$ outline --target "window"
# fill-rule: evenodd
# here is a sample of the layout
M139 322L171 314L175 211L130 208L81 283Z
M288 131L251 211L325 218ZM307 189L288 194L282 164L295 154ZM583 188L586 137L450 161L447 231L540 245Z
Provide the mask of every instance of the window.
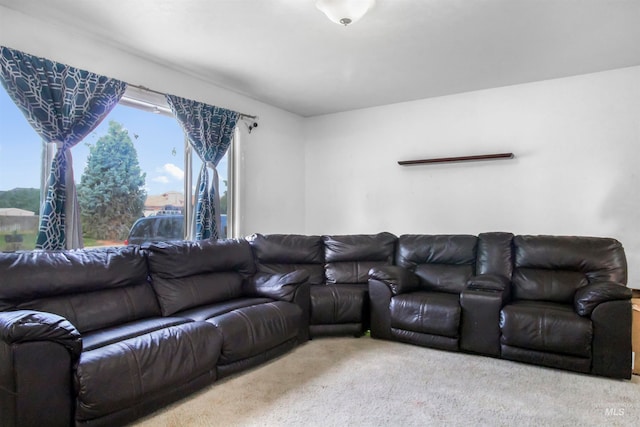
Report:
M41 175L41 158L43 147L41 139L26 120L23 114L15 105L2 86L0 86L0 150L0 251L24 249L34 249L39 222L39 218Z
M172 240L183 237L188 221L183 220L185 213L192 212L195 188L201 164L199 157L190 150L182 129L170 111L163 96L130 87L121 101L92 133L72 149L74 173L83 220L83 235L85 247L121 245L125 243L142 243L136 240L140 236L154 240ZM23 242L19 249L34 249L38 223L38 208L40 203L42 142L4 90L0 88L0 107L3 132L0 139L0 250L11 250L17 248L12 235L23 235ZM219 164L220 188L223 232L226 231L226 204L228 179L227 155ZM33 213L31 221L12 217L27 205ZM28 189L31 205L22 202L15 189ZM166 217L150 225L135 222L141 217Z

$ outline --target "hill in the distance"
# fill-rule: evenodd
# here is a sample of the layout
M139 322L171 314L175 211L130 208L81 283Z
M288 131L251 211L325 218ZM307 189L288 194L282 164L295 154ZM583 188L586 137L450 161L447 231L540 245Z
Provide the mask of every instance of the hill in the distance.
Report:
M15 208L27 210L37 214L39 212L40 198L40 190L33 188L17 188L7 191L0 191L0 208Z

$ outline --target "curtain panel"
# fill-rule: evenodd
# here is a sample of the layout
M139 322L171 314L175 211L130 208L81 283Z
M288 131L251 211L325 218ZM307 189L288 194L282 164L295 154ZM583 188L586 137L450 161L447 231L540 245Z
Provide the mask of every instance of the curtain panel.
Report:
M83 246L79 212L72 167L71 148L92 132L117 104L127 88L126 83L46 59L37 57L5 47L0 46L0 82L34 129L46 143L56 144L57 149L52 162L46 190L46 196L42 208L36 248L55 250Z
M238 112L171 95L166 95L170 107L184 131L191 145L203 162L197 185L198 194L196 203L194 223L194 230L190 230L190 238L197 240L212 238L218 238L221 234L219 182L216 167L227 151L232 141L235 127L240 116ZM209 186L209 175L208 168L213 169L213 183Z

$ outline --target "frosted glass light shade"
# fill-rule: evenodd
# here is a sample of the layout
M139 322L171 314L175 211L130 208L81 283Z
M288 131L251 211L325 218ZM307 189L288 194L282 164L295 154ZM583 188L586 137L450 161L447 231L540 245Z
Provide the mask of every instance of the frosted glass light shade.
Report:
M320 10L332 21L338 24L345 26L358 21L370 9L374 6L376 0L316 0L316 7Z

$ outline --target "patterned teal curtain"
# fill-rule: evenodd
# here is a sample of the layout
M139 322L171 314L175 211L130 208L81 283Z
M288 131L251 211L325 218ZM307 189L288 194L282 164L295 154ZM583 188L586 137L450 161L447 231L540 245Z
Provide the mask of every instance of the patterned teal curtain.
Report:
M197 185L198 191L195 213L195 233L192 237L196 240L212 238L217 238L221 235L218 179L216 167L225 154L232 141L234 130L240 114L236 112L167 94L168 103L194 149L203 161ZM209 185L209 176L208 167L212 169L214 173L212 186Z
M69 209L77 210L76 192L72 173L71 148L81 141L100 123L117 104L126 89L126 83L24 53L0 45L0 81L37 133L48 143L55 143L58 148L53 160L46 190L46 198L42 209L36 248L57 250L75 246L82 246L79 216L76 211L68 213ZM72 233L77 243L69 246L67 236ZM67 224L66 219L69 215L77 220L72 224Z

